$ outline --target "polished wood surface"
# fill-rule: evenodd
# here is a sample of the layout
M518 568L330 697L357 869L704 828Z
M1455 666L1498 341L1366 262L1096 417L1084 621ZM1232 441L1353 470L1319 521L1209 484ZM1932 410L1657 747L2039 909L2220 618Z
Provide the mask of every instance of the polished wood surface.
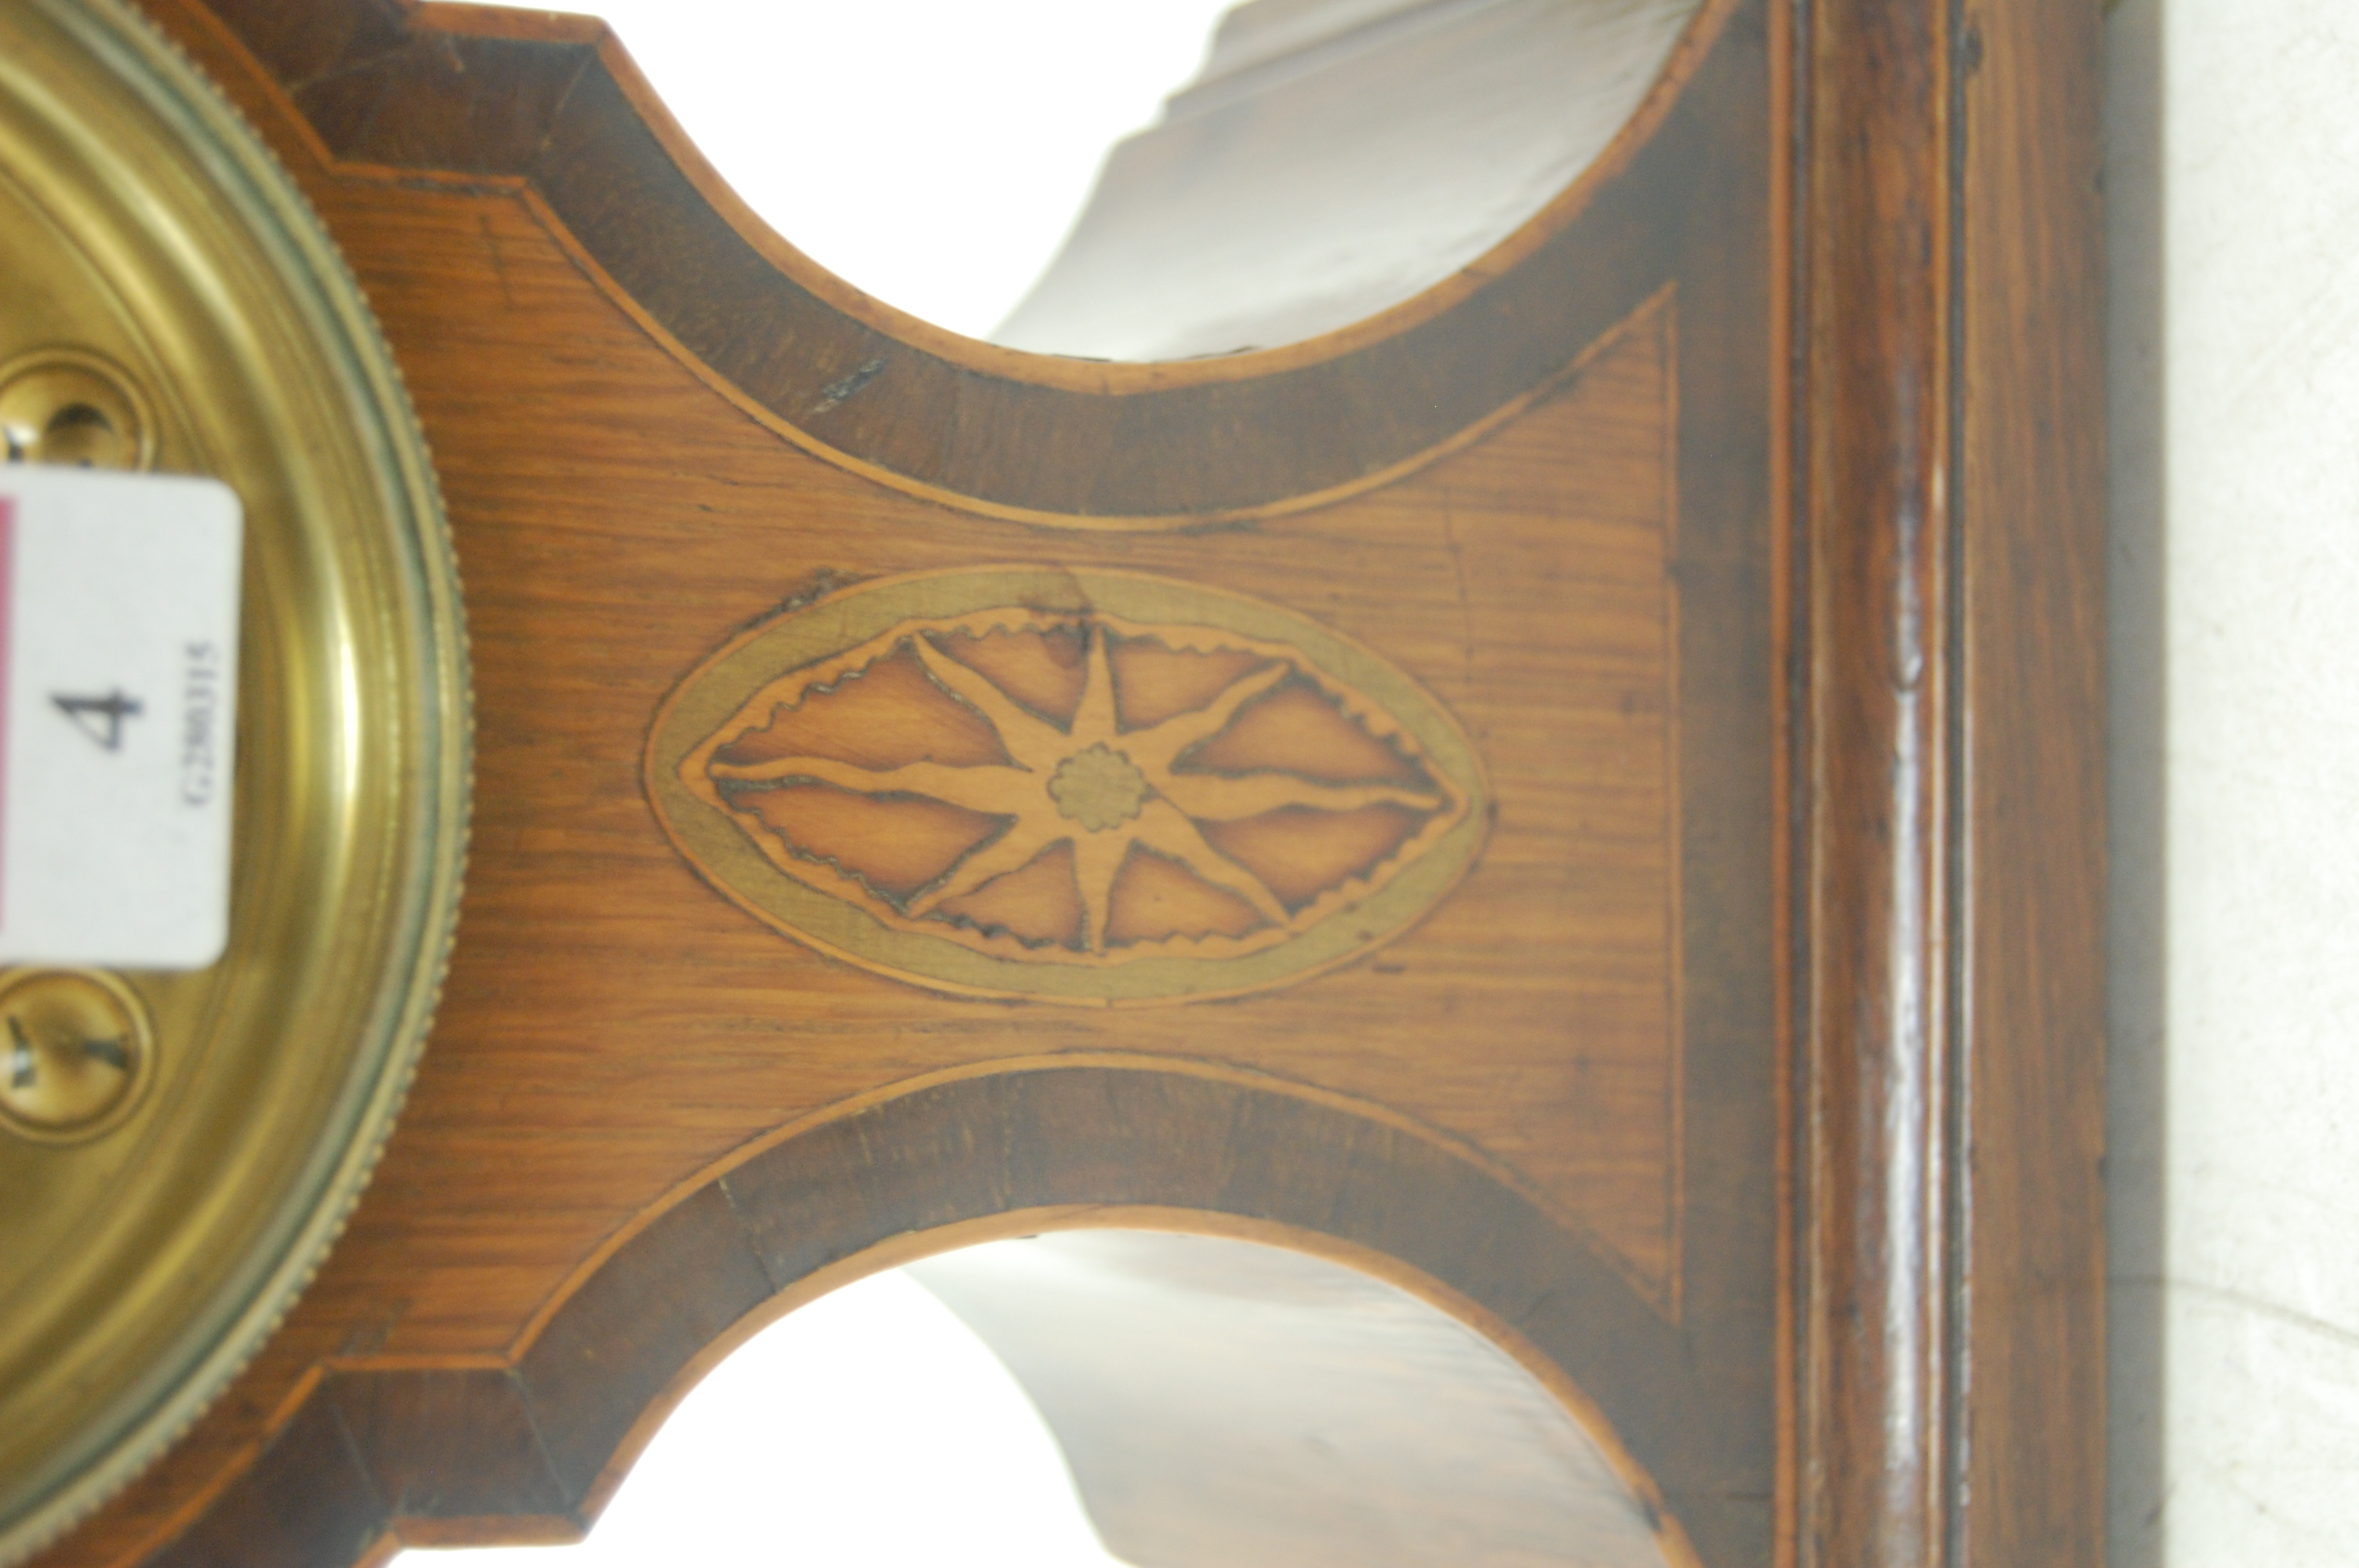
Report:
M1800 1007L1807 1023L1799 1214L1805 1322L1803 1560L1826 1563L2092 1563L2104 1558L2103 1223L2103 476L2096 185L2099 12L2094 5L2015 5L1961 15L1945 5L1859 1L1815 6L1802 53L1810 77L1799 290L1805 395L1798 435L1810 673L1803 730Z
M2103 31L2093 6L2024 6L1982 12L1959 42L1967 139L1961 171L1958 471L1962 760L1959 984L1967 1013L1959 1123L1971 1152L1958 1181L1967 1233L1958 1239L1968 1303L1960 1350L1968 1366L1960 1531L1974 1563L2093 1563L2105 1556L2104 1030L2105 425L2088 413L2105 398L2100 342L2104 291L2099 153Z
M1803 714L1808 816L1799 850L1808 968L1802 973L1806 1083L1800 1220L1807 1332L1804 1433L1827 1468L1803 1522L1809 1559L1819 1563L1937 1563L1948 1556L1962 1368L1954 1354L1957 1090L1962 1022L1952 972L1957 791L1952 475L1952 244L1957 212L1946 178L1954 124L1945 6L1904 2L1819 6L1808 39L1810 158L1803 202L1805 416L1800 435L1811 690Z
M908 321L814 269L734 204L594 23L461 7L155 0L154 13L243 106L318 204L381 317L432 442L467 583L479 719L478 819L459 946L432 1046L375 1184L312 1291L223 1403L44 1564L346 1564L396 1542L564 1538L584 1528L677 1393L760 1323L850 1276L973 1240L1093 1223L1287 1238L1437 1303L1544 1370L1661 1506L1668 1559L1712 1564L2096 1563L2102 1416L2097 1204L2097 481L2087 115L2095 7L2023 3L1965 23L1930 4L1708 5L1623 135L1483 265L1330 338L1216 360L1125 366L1015 354ZM992 840L957 818L926 865L859 859L912 840L802 816L729 865L667 834L650 746L715 658L910 573L976 581L1008 569L1140 579L1280 609L1231 676L1287 666L1340 748L1415 718L1408 697L1353 704L1394 673L1466 737L1487 799L1479 854L1408 920L1224 1000L1074 1007L862 957L745 891L766 873L930 941L917 902ZM1115 973L1114 947L1213 931L1221 889L1174 854L1154 897L1048 870L970 922L1032 975ZM910 694L960 690L958 628L887 606ZM796 686L794 755L877 771L925 757L827 739ZM1032 631L1086 660L1118 612L1034 599ZM967 694L971 712L1048 689L1048 642ZM1099 830L995 797L948 807L1028 821L1048 852ZM1304 854L1301 816L1266 822L1265 892ZM916 751L987 740L935 706ZM1229 941L1285 925L1240 884ZM1340 674L1321 637L1375 660ZM1227 773L1269 776L1241 739Z

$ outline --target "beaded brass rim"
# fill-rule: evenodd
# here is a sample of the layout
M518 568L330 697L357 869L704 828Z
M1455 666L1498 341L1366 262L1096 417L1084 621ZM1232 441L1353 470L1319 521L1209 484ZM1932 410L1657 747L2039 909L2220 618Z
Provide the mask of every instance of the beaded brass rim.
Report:
M324 232L269 153L193 69L117 0L0 0L0 415L11 458L213 474L240 492L247 516L232 935L223 961L195 974L20 971L0 976L0 1030L16 996L24 1046L0 1033L12 1099L0 1122L0 1568L51 1541L158 1454L250 1358L307 1282L367 1178L419 1051L448 951L462 863L468 783L466 668L455 571L423 444L375 322Z

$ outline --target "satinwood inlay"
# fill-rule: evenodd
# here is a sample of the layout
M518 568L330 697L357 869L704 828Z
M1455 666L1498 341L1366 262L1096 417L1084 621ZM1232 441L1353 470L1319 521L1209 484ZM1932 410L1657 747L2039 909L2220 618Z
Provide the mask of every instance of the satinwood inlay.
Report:
M1477 847L1484 784L1466 739L1430 697L1375 654L1275 606L1175 580L1108 573L999 568L900 578L838 592L767 622L691 676L658 721L649 788L673 840L715 885L784 932L896 977L952 989L1084 1002L1171 1000L1261 989L1339 962L1394 935L1445 894Z

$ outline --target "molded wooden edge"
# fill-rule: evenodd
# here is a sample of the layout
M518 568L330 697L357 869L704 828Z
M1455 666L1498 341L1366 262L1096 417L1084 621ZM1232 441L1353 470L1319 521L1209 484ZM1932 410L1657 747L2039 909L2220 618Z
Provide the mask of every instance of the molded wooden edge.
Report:
M1986 5L1968 14L1957 42L1966 136L1961 153L1958 492L1961 498L1960 762L1963 774L1960 980L1967 1050L1958 1116L1964 1214L1955 1254L1968 1276L1958 1351L1967 1367L1959 1476L1962 1562L1985 1568L2027 1563L2099 1564L2106 1560L2105 1076L2105 438L2103 342L2104 263L2100 195L2103 20L2096 4Z
M1808 33L1794 5L1771 5L1768 36L1770 123L1776 129L1768 184L1770 438L1767 455L1769 523L1770 706L1776 716L1770 756L1771 945L1775 954L1770 1004L1775 1039L1776 1189L1774 1385L1776 1447L1775 1568L1797 1568L1801 1561L1802 1482L1802 1237L1798 1220L1803 1197L1800 1102L1806 1084L1800 1071L1805 1027L1800 1012L1799 933L1807 927L1799 856L1805 836L1799 805L1806 797L1798 761L1807 731L1807 665L1798 654L1808 634L1799 526L1809 509L1799 491L1799 396L1802 389L1803 269L1799 265L1802 189L1800 41Z
M1674 1563L1743 1560L1739 1542L1765 1538L1763 1498L1729 1496L1693 1438L1729 1419L1671 1329L1602 1261L1513 1190L1434 1146L1313 1101L1193 1075L1108 1066L1047 1066L949 1079L864 1108L727 1164L654 1217L586 1275L512 1361L447 1366L373 1360L330 1366L282 1410L254 1459L180 1535L146 1560L160 1568L342 1568L393 1537L438 1544L552 1539L588 1526L664 1413L727 1351L788 1309L862 1275L950 1248L1045 1227L1142 1223L1298 1245L1400 1284L1485 1333L1568 1402L1664 1523L1665 1550ZM673 1288L686 1271L701 1281L692 1295Z
M1928 1568L1949 1562L1956 1394L1951 1314L1960 1283L1951 1258L1955 1017L1951 972L1955 718L1951 622L1955 546L1950 470L1951 199L1948 0L1821 0L1802 41L1807 181L1799 224L1806 352L1800 448L1810 671L1805 752L1802 1159L1796 1223L1802 1239L1802 1562L1825 1568Z
M1807 663L1798 719L1798 1444L1799 1561L1829 1568L2103 1562L2103 925L2102 437L2096 271L2094 5L2006 5L1971 14L1945 0L1823 0L1809 8L1795 59L1804 101L1798 176L1797 634Z
M1430 460L1541 388L1611 324L1680 270L1684 193L1715 141L1732 44L1759 32L1762 0L1711 0L1691 24L1647 102L1605 154L1510 240L1434 290L1343 331L1266 353L1151 365L1103 365L1006 351L940 331L880 305L810 263L749 212L693 152L611 36L478 7L389 9L378 0L322 0L296 26L259 0L210 0L222 23L268 70L317 155L342 175L522 187L601 281L678 354L769 427L816 454L931 500L1024 521L1143 527L1218 524L1326 502ZM496 100L503 112L477 124L466 105Z

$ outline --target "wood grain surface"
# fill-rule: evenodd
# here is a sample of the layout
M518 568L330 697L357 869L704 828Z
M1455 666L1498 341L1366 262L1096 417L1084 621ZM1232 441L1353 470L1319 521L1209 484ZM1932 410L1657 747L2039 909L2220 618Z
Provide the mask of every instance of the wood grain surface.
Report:
M1951 492L1952 204L1947 178L1953 124L1945 5L1904 3L1817 7L1807 38L1810 158L1804 224L1807 406L1801 438L1811 662L1805 829L1805 1139L1806 1441L1827 1462L1804 1524L1812 1562L1930 1564L1948 1559L1962 1370L1953 1350L1956 1120L1960 997L1952 982L1958 730L1952 664L1957 499Z
M1422 1294L1527 1358L1661 1505L1673 1563L2095 1563L2102 1515L2096 991L2098 472L2087 82L2094 6L2018 4L1964 21L1933 4L1708 5L1622 137L1485 262L1377 319L1288 349L1171 364L1092 364L994 350L901 318L802 261L719 186L596 23L538 14L344 0L152 0L151 11L249 114L317 204L379 313L432 443L466 580L479 719L476 831L456 959L412 1100L343 1241L277 1337L176 1450L40 1563L342 1566L409 1542L567 1538L585 1528L679 1392L759 1325L857 1273L996 1236L1114 1224L1283 1239ZM1282 608L1299 648L1345 639L1436 703L1478 757L1489 805L1479 855L1397 932L1232 1000L1088 1008L984 997L842 958L747 912L733 871L685 856L658 819L643 765L659 713L718 653L888 579L1009 569L1123 574ZM1027 904L1071 969L1112 948Z
M1964 507L1960 540L1961 949L1954 957L1967 1022L1959 1123L1970 1152L1956 1175L1967 1230L1956 1244L1969 1303L1959 1348L1967 1364L1960 1527L1965 1559L1979 1563L2093 1563L2105 1558L2104 1074L2104 422L2091 412L2104 401L2104 273L2099 153L2103 31L2098 7L2017 5L1973 14L1960 39L1960 100L1970 135L1959 162L1957 488Z

